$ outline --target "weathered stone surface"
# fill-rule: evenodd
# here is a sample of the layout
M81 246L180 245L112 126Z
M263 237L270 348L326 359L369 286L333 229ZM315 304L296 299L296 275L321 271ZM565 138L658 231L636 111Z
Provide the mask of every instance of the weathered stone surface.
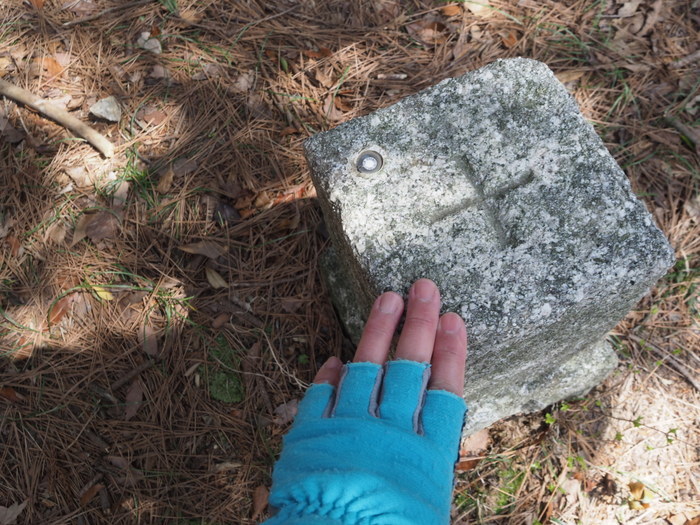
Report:
M121 117L121 108L118 102L114 96L109 96L98 101L89 108L89 112L98 118L102 118L111 122L118 122Z
M470 346L465 397L471 407L467 435L511 414L537 410L562 399L587 392L615 367L616 357L604 339L607 333L673 264L673 251L640 201L633 194L627 179L565 89L543 63L524 59L502 60L456 79L450 79L379 111L310 138L304 146L334 245L325 264L336 302L349 330L357 336L374 297L386 288L404 292L419 277L431 277L442 290L444 309L460 313L468 323ZM360 156L367 150L381 154L381 168L373 172L377 161Z

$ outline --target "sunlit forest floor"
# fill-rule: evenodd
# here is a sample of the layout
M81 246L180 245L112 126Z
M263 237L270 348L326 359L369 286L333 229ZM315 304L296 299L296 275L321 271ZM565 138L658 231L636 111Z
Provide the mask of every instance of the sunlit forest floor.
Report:
M271 468L304 388L326 357L351 355L316 264L328 241L300 145L304 138L500 58L522 56L545 61L574 96L675 248L677 264L610 336L621 360L617 371L590 395L500 423L463 443L453 509L453 523L574 524L691 524L700 513L699 402L700 169L698 0L446 2L383 0L340 1L90 0L11 0L0 7L0 77L88 122L117 147L108 159L60 125L25 107L0 96L0 523L83 524L111 523L254 524L265 518ZM89 115L92 104L110 96L121 113L114 122Z

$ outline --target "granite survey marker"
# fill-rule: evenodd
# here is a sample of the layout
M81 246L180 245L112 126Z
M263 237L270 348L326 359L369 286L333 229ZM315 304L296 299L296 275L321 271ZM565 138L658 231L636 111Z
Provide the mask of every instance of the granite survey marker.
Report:
M544 64L526 59L502 60L456 79L451 79L376 112L310 138L304 146L333 243L324 262L334 300L350 333L357 339L374 296L386 288L404 292L417 277L430 277L442 289L444 309L460 313L468 323L470 345L465 396L470 408L467 434L514 413L538 410L551 403L592 389L615 367L616 358L604 337L674 262L673 251L640 201L633 194L627 179L565 89Z

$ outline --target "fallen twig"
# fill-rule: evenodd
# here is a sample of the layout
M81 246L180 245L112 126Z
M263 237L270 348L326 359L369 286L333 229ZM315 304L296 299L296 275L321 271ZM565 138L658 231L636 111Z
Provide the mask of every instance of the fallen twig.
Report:
M112 157L114 154L114 146L108 139L94 129L64 110L41 99L27 90L0 79L0 94L17 102L33 109L46 117L50 118L71 131L86 140L106 157Z

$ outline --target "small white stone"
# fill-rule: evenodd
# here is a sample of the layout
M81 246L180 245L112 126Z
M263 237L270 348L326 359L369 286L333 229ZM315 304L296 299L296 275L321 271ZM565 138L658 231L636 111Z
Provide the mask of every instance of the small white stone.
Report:
M89 112L94 116L113 122L118 122L121 117L121 109L114 95L109 97L105 98L98 101L90 107Z

